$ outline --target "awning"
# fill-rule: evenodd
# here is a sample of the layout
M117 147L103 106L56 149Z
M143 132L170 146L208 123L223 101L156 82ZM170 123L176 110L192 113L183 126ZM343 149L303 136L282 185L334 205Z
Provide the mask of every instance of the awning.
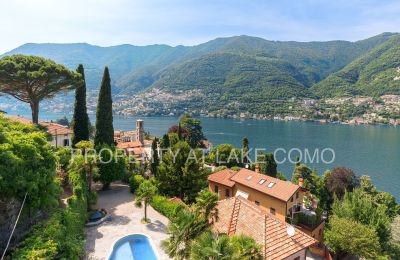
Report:
M246 199L248 199L249 194L245 192L238 190L237 191L235 195L236 196L240 196Z

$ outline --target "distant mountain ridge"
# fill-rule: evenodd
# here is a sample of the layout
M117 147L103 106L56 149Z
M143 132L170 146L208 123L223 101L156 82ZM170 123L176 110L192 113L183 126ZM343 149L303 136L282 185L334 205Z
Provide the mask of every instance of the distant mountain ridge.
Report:
M105 64L109 66L112 79L114 93L129 95L136 94L142 91L155 88L170 92L196 89L203 93L211 105L226 100L252 103L263 100L297 97L322 97L340 95L365 94L370 95L390 93L400 93L397 82L390 81L391 74L399 64L400 35L396 33L384 33L367 39L355 42L341 41L316 42L272 41L246 35L215 39L195 46L179 46L173 47L166 45L135 46L127 44L108 47L102 47L84 43L62 44L40 44L28 43L2 55L23 54L41 56L52 59L74 70L80 62L84 64L88 87L93 90L98 89ZM345 75L356 72L357 77L349 79ZM374 89L374 85L380 85L379 90ZM347 91L336 91L338 87ZM344 88L342 82L347 82Z

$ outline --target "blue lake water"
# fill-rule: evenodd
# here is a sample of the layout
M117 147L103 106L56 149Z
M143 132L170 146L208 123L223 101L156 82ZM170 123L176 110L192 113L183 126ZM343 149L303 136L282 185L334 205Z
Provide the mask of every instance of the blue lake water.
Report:
M122 238L115 243L113 250L108 260L158 260L154 252L149 240L146 236L142 235L138 235L130 235Z
M305 149L308 149L311 158L317 148L319 152L319 163L306 163L311 167L316 169L319 174L336 166L344 166L352 169L359 175L370 175L375 185L380 189L392 193L400 200L400 127L375 125L367 126L358 126L335 124L322 124L310 122L282 121L242 120L238 119L201 118L204 132L207 138L215 145L223 143L231 143L240 148L242 139L245 135L249 139L250 147L266 149L268 151L274 151L279 148L286 149L286 155L281 149L277 154L277 160L282 161L286 159L285 163L278 165L278 170L284 173L290 179L293 169L293 164L288 161L288 154L291 148L299 149L302 153L304 162ZM176 124L178 118L170 117L141 117L145 122L145 130L157 136L163 135L171 125ZM139 117L114 116L114 129L131 130L135 128L135 122ZM335 156L334 161L329 164L322 163L321 154L324 148L333 149ZM41 118L45 120L53 120L64 116L57 113L42 113ZM325 150L324 155L325 161L331 161L332 156L331 150ZM299 154L299 150L292 150L291 156L293 161ZM95 118L90 115L92 123Z

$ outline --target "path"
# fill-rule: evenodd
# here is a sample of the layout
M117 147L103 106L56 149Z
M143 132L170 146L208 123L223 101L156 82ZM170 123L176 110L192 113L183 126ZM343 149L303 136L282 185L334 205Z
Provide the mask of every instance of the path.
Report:
M134 204L133 196L129 191L129 186L122 184L112 184L109 191L98 191L98 208L105 208L112 217L111 221L103 223L98 226L86 228L86 259L106 259L110 253L111 248L115 241L122 237L130 234L141 233L149 236L152 240L161 259L169 259L160 247L160 242L168 237L165 231L166 226L169 220L149 206L147 210L148 216L151 219L152 223L146 225L139 222L143 217L144 212L143 208L137 208Z

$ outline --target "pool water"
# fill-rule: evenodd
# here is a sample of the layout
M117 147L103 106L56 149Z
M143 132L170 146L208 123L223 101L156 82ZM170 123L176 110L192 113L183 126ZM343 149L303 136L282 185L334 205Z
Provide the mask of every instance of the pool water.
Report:
M132 259L137 260L158 260L148 238L144 235L134 234L136 235L131 235L124 237L120 239L114 244L112 252L108 260L128 260Z

